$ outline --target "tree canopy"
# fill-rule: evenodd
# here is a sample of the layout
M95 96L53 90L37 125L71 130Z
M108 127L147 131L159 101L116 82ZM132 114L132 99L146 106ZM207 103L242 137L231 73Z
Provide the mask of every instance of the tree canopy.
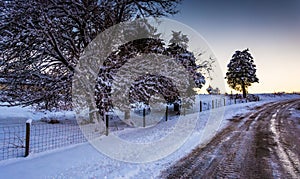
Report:
M74 69L79 59L85 48L97 35L113 25L140 17L158 17L176 14L178 12L177 5L182 0L144 0L140 1L124 0L53 0L46 1L40 0L11 0L11 1L0 1L0 49L1 53L0 60L0 77L6 79L6 83L2 87L1 93L2 93L1 101L9 102L12 105L24 105L39 104L47 108L55 107L60 102L70 103L71 99L71 81Z

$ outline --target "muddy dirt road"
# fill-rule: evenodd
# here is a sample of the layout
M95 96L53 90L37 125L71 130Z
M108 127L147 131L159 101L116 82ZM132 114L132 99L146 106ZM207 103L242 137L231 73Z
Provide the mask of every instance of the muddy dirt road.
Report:
M300 178L300 118L290 114L295 111L300 113L300 100L290 100L288 101L274 102L255 108L255 112L250 113L243 116L239 116L232 118L229 126L216 135L209 143L204 146L200 146L191 153L166 170L162 172L161 177L164 178Z

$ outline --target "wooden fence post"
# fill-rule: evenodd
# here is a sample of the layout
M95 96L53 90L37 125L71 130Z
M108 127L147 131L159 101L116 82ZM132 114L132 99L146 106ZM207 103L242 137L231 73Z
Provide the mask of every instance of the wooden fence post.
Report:
M30 144L30 129L32 121L32 119L30 119L26 121L26 132L25 147L25 156L26 158L29 154Z
M143 108L143 127L147 126L146 125L145 114L146 116L146 110L147 109Z
M200 112L202 112L202 101L200 101Z
M167 122L168 118L168 106L166 106L166 111L165 113L166 119L165 119Z
M214 109L214 100L212 100L212 109Z
M109 114L106 114L106 121L105 119L106 125L106 130L105 135L108 136L109 132Z
M226 106L226 99L224 97L224 106Z

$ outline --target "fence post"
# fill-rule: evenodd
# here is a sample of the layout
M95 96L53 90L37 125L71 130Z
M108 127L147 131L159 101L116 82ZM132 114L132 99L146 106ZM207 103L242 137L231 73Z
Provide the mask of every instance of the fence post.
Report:
M29 154L30 142L30 129L32 121L32 119L30 119L26 121L26 132L25 147L25 156L26 158Z
M165 119L167 122L168 118L168 106L166 106L166 111L165 113L166 119Z
M200 101L200 112L202 112L202 101Z
M234 100L234 101L236 105L236 97Z
M105 135L108 136L109 132L109 114L104 115L106 116L106 121L105 119L106 124L106 128Z
M147 126L146 125L145 114L146 116L146 110L147 109L143 108L143 127Z
M212 109L214 109L214 100L212 100Z
M226 106L226 99L224 97L224 106Z

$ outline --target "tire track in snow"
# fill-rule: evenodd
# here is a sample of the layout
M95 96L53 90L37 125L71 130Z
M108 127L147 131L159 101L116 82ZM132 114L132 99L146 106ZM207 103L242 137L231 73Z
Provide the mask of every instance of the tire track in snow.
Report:
M161 178L205 178L209 177L214 178L261 178L292 177L287 175L282 166L282 161L275 161L273 155L276 151L276 140L270 126L274 117L276 117L275 121L278 122L280 118L279 112L287 113L286 112L291 105L299 103L299 101L289 100L289 101L269 103L269 104L256 108L257 111L243 116L238 116L232 119L232 123L215 136L210 142L193 150L194 151L163 172L162 171ZM298 161L289 159L291 165L295 166ZM292 152L283 147L282 151L290 151L285 155L289 156ZM300 175L296 172L291 176L294 178ZM293 167L293 171L296 171L297 166ZM280 110L284 107L284 111ZM290 159L294 157L286 157Z

